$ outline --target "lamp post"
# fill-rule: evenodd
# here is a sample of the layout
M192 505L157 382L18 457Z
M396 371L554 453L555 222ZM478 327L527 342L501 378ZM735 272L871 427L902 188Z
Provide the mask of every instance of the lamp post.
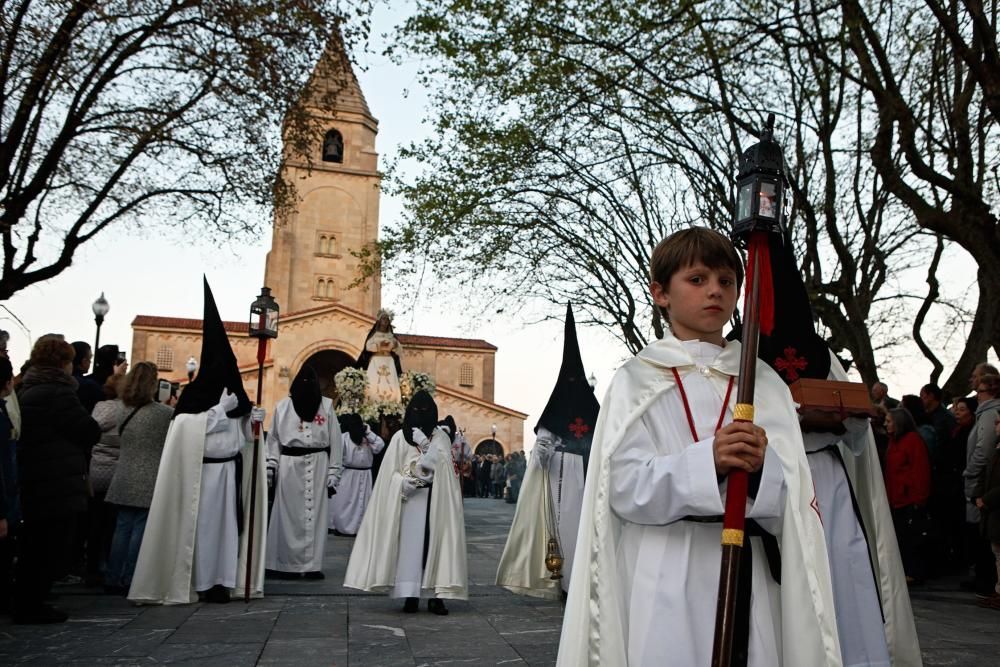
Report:
M495 454L497 447L496 437L497 429L497 424L491 424L491 440L493 448Z
M588 383L592 389L596 389L597 380L596 376L593 372L589 375L588 379Z
M95 317L96 329L96 333L94 349L95 354L99 347L100 331L102 325L105 317L110 309L109 304L103 293L92 303L92 310Z
M249 321L249 336L257 338L258 342L257 358L258 362L258 373L256 405L260 407L262 390L264 364L268 339L277 338L279 308L268 287L262 287L261 293L251 305ZM253 569L252 556L253 552L256 500L257 476L259 457L261 424L255 421L253 425L253 433L254 437L251 476L249 518L249 527L245 584L245 602L249 602Z
M196 371L198 367L198 363L193 355L187 360L186 365L187 376L190 384L192 382Z

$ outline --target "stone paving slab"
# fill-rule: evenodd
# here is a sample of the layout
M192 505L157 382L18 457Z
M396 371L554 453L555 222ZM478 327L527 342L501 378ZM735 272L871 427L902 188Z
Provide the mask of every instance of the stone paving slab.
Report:
M53 626L15 626L0 620L0 665L152 665L171 664L240 667L244 665L287 665L297 667L384 667L522 665L545 667L555 663L563 610L561 603L512 595L494 585L495 572L513 513L513 505L490 499L465 500L470 579L470 600L447 602L451 615L440 617L428 613L424 602L418 614L402 614L401 601L344 588L342 582L353 539L329 536L322 580L266 580L266 598L246 604L135 607L123 599L79 586L57 588L57 604L71 615L69 623ZM1000 649L1000 613L977 608L971 595L957 591L957 577L911 591L926 666L996 665Z

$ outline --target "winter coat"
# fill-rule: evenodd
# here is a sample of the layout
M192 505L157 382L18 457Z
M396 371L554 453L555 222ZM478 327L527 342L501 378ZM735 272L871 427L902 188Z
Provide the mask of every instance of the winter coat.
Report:
M981 524L985 535L992 544L1000 544L1000 454L995 450L990 462L974 491L974 497L983 499L984 507L981 513Z
M173 409L159 403L150 403L139 408L121 431L120 452L118 463L105 500L114 504L140 508L150 507L166 436L173 414ZM133 408L126 408L126 415L133 413Z
M886 490L890 506L894 509L926 504L930 494L930 465L926 446L919 434L911 431L898 439L892 438L887 450L886 461Z
M8 521L9 530L20 521L20 505L17 478L16 441L13 435L14 429L8 414L5 400L0 398L0 518Z
M121 400L109 400L97 403L92 413L92 417L98 422L102 431L100 441L92 449L89 475L91 487L96 496L100 496L106 493L111 482L119 456L120 446L120 437L118 433L118 427L130 411L126 409Z
M25 521L36 521L82 514L87 510L89 492L87 483L88 459L91 448L100 438L100 427L80 402L76 381L58 368L33 366L26 373L18 391L22 422L21 436L17 446L17 454L22 513Z
M966 523L978 523L980 519L980 514L973 502L975 488L993 456L998 440L995 429L995 422L1000 411L1000 399L994 398L981 402L976 411L976 420L967 443L967 450L966 467L964 473L964 488L965 496L968 502L966 506Z

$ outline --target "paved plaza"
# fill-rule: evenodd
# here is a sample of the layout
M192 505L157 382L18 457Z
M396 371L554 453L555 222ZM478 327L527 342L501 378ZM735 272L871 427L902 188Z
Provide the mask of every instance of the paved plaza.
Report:
M469 499L465 500L470 576L470 601L448 603L451 615L439 618L422 609L417 615L402 614L401 603L380 595L367 595L341 587L352 539L329 536L325 581L267 581L267 599L223 605L199 604L181 607L133 607L126 600L81 587L60 587L58 605L72 614L69 623L52 626L0 626L0 664L101 664L144 665L166 663L231 666L254 665L338 666L495 665L553 665L562 613L561 604L515 596L492 585L514 507L498 500ZM951 580L913 592L913 601L926 665L995 665L1000 654L1000 612L977 609L970 595L955 592L956 582Z

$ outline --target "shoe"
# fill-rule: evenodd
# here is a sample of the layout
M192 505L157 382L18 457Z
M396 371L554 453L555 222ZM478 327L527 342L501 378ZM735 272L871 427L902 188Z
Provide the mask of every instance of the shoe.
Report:
M231 598L229 589L221 585L214 586L205 593L205 601L209 603L224 604L230 602Z
M991 596L980 597L977 601L977 606L985 608L1000 610L1000 594L994 592Z
M428 610L437 615L448 615L449 612L445 605L443 600L434 598L428 600Z
M312 571L304 573L303 578L310 580L321 580L325 579L325 574L321 571Z
M975 597L979 600L989 600L995 598L1000 597L1000 595L991 588L985 589L977 589L974 593Z
M283 580L297 580L301 577L301 573L295 572L288 572L273 570L265 570L265 575L267 578Z
M413 597L408 597L405 601L403 609L403 612L408 613L416 613L419 609L419 598Z
M53 624L66 622L69 615L49 605L41 605L43 606L23 611L15 611L12 617L13 624L24 625L47 624Z

